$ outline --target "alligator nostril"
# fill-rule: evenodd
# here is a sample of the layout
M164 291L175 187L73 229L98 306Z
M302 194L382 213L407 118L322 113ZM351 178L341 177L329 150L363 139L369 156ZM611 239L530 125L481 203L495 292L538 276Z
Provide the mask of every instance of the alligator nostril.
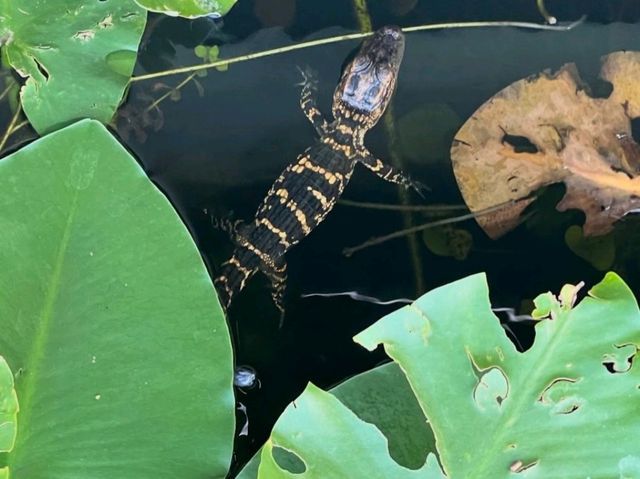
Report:
M391 26L387 26L382 28L382 33L386 36L390 36L394 39L398 39L401 34L401 30L397 27Z

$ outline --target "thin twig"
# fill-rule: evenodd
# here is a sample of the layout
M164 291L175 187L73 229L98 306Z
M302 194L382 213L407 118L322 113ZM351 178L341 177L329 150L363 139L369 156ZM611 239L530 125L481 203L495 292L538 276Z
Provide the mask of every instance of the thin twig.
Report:
M362 208L391 211L412 212L435 213L442 213L452 211L464 210L468 209L466 205L449 205L445 204L437 205L411 205L389 204L362 202L342 199L337 202L339 205Z
M250 60L274 55L287 52L310 47L343 41L363 38L371 35L371 31L366 33L358 33L326 38L277 48L231 58L218 60L213 62L177 68L149 74L136 76L131 78L130 82L141 81L161 77L183 73L188 73L217 67Z
M400 237L435 227L464 221L488 214L501 209L514 203L514 201L510 201L484 209L480 211L455 217L438 220L413 227L397 231L393 233L379 237L375 237L359 245L343 249L343 254L348 257L358 251L366 248L375 245Z
M339 42L364 38L371 35L371 31L337 36L300 43L231 58L218 60L213 62L183 67L132 77L130 83L183 73L188 73L255 59L311 47ZM562 31L571 30L584 21L586 17L582 18L567 25L551 25L522 22L465 22L424 25L404 28L403 32L410 32L441 29L476 28L499 27L510 27L530 29Z
M15 125L9 133L9 135L12 135L13 134L24 127L30 124L31 123L27 120L25 120L19 123L20 124Z
M526 22L509 21L487 22L465 22L442 24L424 25L402 28L403 32L407 33L411 32L438 29L468 28L497 27L508 27L532 29L560 31L567 31L572 29L584 22L588 18L584 15L577 20L565 25L555 25L541 24Z
M182 88L194 78L197 74L197 72L193 72L175 87L164 94L157 99L146 108L147 112L158 106L160 103L173 94L174 91L178 91Z
M22 111L21 104L18 104L15 112L0 142L0 153L1 153L9 137L14 130L14 127L21 112Z

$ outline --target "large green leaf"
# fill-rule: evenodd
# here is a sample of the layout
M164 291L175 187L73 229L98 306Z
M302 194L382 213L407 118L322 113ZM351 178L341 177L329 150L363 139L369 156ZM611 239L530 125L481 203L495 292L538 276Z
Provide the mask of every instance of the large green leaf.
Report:
M228 12L236 2L238 0L135 0L142 6L151 11L158 12L173 16L179 16L189 18L195 18L203 16L220 17Z
M574 309L576 287L566 286L557 298L549 292L537 298L535 316L543 319L537 324L535 344L526 353L518 353L491 312L485 275L473 276L433 291L413 303L385 317L355 338L370 350L381 344L404 372L435 434L443 472L432 454L418 477L445 477L471 479L493 479L517 477L553 479L616 478L629 479L640 478L640 368L637 357L640 346L640 312L630 289L612 272ZM404 470L390 460L378 430L373 425L361 423L338 399L311 386L283 413L261 455L259 478L412 477L415 471ZM296 455L307 466L304 474L294 476L279 464L273 454L281 448Z
M376 426L388 440L390 456L400 464L407 467L417 469L423 464L428 453L436 450L433 435L427 424L421 409L404 375L395 363L387 363L353 377L332 389L332 393L361 419ZM259 452L240 473L238 479L257 479L260 460ZM286 456L280 462L286 465Z
M105 123L109 122L121 100L134 66L139 42L146 22L146 12L132 0L0 0L0 37L3 41L3 57L27 80L21 91L22 104L26 115L33 126L41 135L83 118L93 118Z
M12 479L127 478L140 479L225 477L229 462L234 431L232 380L232 356L226 324L209 277L190 235L163 194L151 183L137 163L100 123L86 120L49 135L0 161L0 351L16 374L16 386L20 407L16 445L0 464L9 466Z
M634 361L640 346L640 313L632 293L619 277L610 272L578 306L572 309L575 290L564 287L559 300L548 292L537 299L537 316L552 315L537 324L535 341L530 350L520 354L507 339L490 307L485 276L476 275L435 290L410 305L386 317L355 338L370 350L382 343L389 355L402 367L432 426L443 466L448 476L454 478L507 478L520 471L528 478L640 477L640 365Z

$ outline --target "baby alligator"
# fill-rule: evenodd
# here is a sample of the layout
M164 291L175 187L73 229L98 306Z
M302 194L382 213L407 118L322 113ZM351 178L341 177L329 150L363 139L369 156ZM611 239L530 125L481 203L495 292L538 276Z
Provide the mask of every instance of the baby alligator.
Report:
M222 273L215 281L221 302L226 309L251 276L260 269L272 282L272 298L279 311L284 315L283 298L286 276L285 252L310 233L330 212L349 181L357 162L362 164L385 180L416 189L419 193L422 186L373 156L364 146L364 136L379 120L386 108L393 93L404 50L404 36L399 28L387 26L378 30L364 42L355 58L346 68L334 93L332 109L334 122L328 123L317 108L314 99L315 85L306 74L300 102L303 111L320 136L319 140L298 157L297 162L288 166L273 184L251 223L234 226L232 234L236 247L232 256L223 266Z

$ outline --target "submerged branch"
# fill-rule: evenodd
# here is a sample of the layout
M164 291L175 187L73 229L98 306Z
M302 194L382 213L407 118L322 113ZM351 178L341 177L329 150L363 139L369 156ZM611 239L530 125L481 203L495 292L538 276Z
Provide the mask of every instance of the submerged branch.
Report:
M10 132L9 135L11 135L26 126L30 124L31 123L27 120L24 120L13 127Z
M13 86L13 84L9 84L9 85L5 87L5 88L0 95L0 101L2 101L5 97L11 90Z
M274 55L311 47L344 41L360 39L371 35L372 32L363 32L343 35L309 41L235 57L202 64L188 66L132 77L130 83L183 73L189 73ZM405 33L419 31L445 29L472 28L503 27L510 27L543 30L566 31L574 28L585 20L585 15L578 20L566 25L552 25L523 22L504 21L500 22L465 22L434 24L402 28Z
M429 205L412 205L390 204L363 202L342 199L337 202L339 205L362 208L371 209L391 211L410 212L433 213L443 213L451 211L467 210L468 209L466 205L449 205L445 204Z
M348 257L354 253L368 247L380 244L390 240L394 239L435 227L464 221L497 211L503 208L514 204L514 201L510 201L484 209L480 211L450 218L447 218L426 223L413 227L401 230L382 236L372 238L359 245L343 249L343 254Z

